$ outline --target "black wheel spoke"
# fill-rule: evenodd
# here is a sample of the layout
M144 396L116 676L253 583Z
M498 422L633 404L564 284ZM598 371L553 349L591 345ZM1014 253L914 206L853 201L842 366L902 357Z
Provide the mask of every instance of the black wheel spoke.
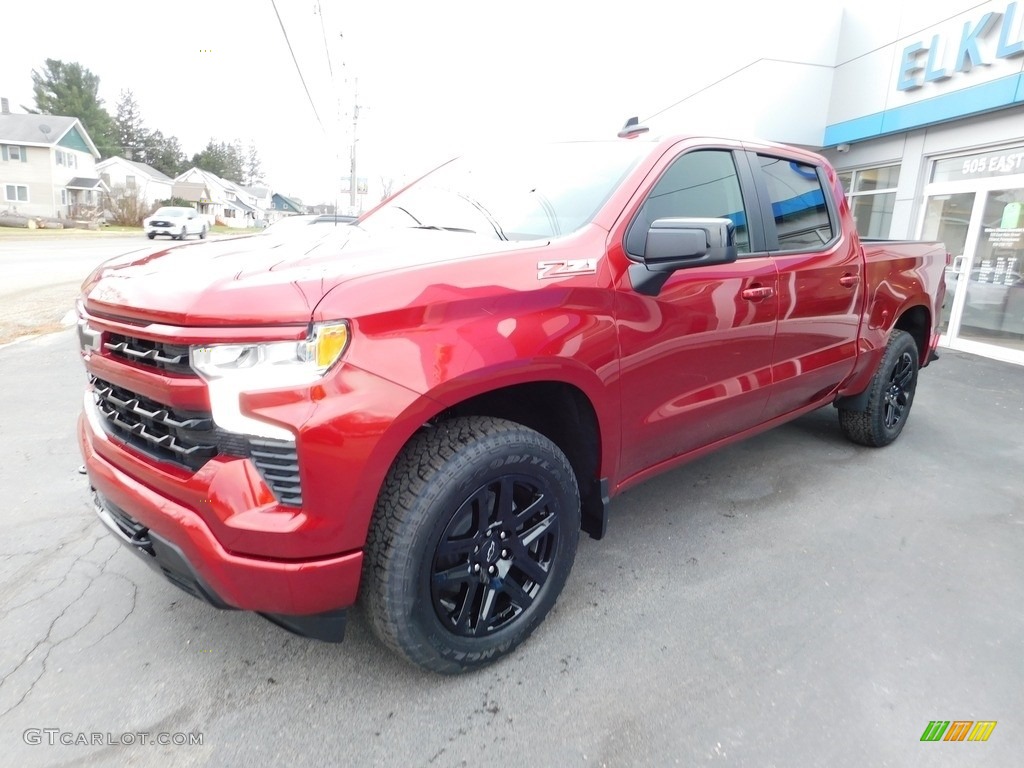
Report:
M476 603L483 586L480 582L475 582L470 584L461 603L456 606L456 610L451 616L451 620L458 632L465 634L469 634L471 630L470 621L474 613L473 608Z
M512 478L507 476L501 478L500 484L497 490L497 498L495 502L495 512L494 521L508 525L513 521L514 498L514 483Z
M474 579L470 564L465 563L434 574L433 579L436 586L444 588Z
M534 542L550 528L555 524L555 516L549 514L518 535L520 542L525 549L529 549Z
M521 523L528 520L547 504L547 499L544 493L539 493L535 499L522 509L517 511L515 515L515 519L516 523Z
M452 539L443 539L439 544L437 548L437 556L447 558L459 558L466 557L471 554L476 543L476 536L468 538Z
M480 607L475 629L475 634L482 634L491 628L493 614L498 592L489 586L485 586L482 600L480 602Z
M532 603L534 599L522 586L512 579L506 578L503 585L504 590L512 603L523 610L529 607Z
M541 585L545 582L548 576L548 572L542 567L542 565L532 558L528 552L520 552L512 562L511 569L519 572L529 579Z

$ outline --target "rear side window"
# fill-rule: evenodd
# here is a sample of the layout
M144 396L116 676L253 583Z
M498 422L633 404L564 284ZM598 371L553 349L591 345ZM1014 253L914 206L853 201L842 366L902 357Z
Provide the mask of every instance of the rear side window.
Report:
M831 218L826 196L816 167L782 158L760 155L759 160L770 199L780 250L794 250L813 249L831 241L837 232Z

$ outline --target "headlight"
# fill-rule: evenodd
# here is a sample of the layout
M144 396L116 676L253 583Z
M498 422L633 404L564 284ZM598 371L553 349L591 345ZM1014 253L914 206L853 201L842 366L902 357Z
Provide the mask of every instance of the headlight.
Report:
M295 437L290 431L242 414L239 405L239 395L243 392L307 385L316 382L340 359L348 345L349 331L347 322L341 321L314 325L308 338L301 341L209 345L192 347L190 351L190 366L207 382L215 423L228 431L289 440Z

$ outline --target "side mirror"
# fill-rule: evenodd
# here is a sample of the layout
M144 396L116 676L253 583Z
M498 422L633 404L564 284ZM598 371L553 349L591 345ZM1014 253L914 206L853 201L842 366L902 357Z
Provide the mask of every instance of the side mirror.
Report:
M640 263L634 263L629 268L629 275L635 290L646 295L656 296L670 275L678 269L735 262L737 255L735 240L735 225L731 220L723 218L664 218L655 220L649 227Z

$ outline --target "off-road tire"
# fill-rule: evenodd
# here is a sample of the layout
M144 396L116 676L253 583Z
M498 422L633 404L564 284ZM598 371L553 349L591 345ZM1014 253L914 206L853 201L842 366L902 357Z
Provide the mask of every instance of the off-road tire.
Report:
M868 388L869 395L866 410L860 411L839 408L839 420L841 428L846 437L855 443L871 447L887 446L899 437L908 419L916 390L919 370L919 350L912 336L902 330L893 330L885 351Z
M391 467L378 500L367 541L360 599L371 626L383 642L415 665L440 673L453 674L481 668L511 652L532 633L552 608L571 570L580 534L580 497L575 474L563 452L542 434L510 421L487 417L460 417L439 423L412 438ZM484 575L494 569L493 579Z

